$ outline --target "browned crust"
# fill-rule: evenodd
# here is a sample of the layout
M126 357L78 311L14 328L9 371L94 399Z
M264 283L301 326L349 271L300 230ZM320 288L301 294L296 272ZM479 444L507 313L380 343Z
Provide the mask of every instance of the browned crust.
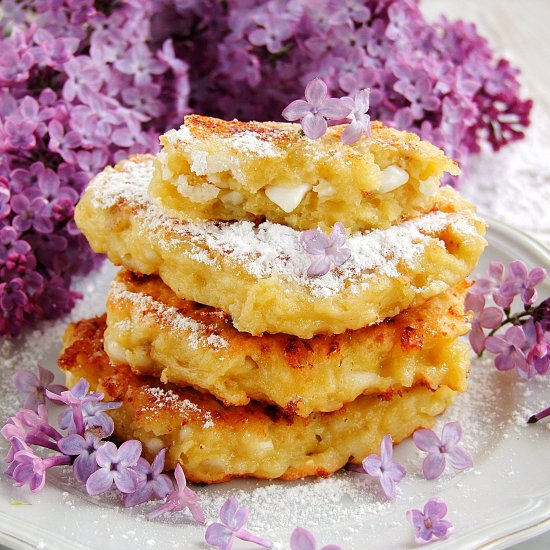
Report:
M130 293L147 295L167 308L174 308L182 315L201 324L204 329L204 336L217 335L229 342L233 353L253 346L267 360L276 353L290 369L311 369L319 357L330 357L336 365L342 358L342 351L350 340L375 340L380 344L390 338L406 352L422 349L427 340L436 341L464 334L467 329L468 316L464 314L463 305L464 294L471 283L463 281L443 295L435 297L416 307L410 308L394 317L378 324L336 335L317 335L310 339L301 339L295 336L280 333L255 336L237 331L232 325L230 317L221 310L177 297L157 276L145 276L122 268L116 278ZM127 298L111 291L108 298L111 309L128 308ZM140 314L151 316L160 327L166 323L165 317L155 308L145 308ZM167 330L174 328L168 325Z
M184 123L189 129L194 138L201 140L216 136L220 138L229 138L237 134L250 133L259 139L282 148L285 148L303 139L308 139L303 134L299 125L285 122L259 122L255 121L245 122L234 119L230 121L194 114L184 117ZM438 150L435 146L428 142L422 140L415 134L394 129L386 126L379 121L371 121L371 135L362 140L382 143L389 148L413 151L434 152ZM330 127L324 139L333 141L336 148L341 148L340 135L347 125L338 125ZM461 173L455 161L450 160L446 169L453 174ZM351 145L343 148L347 153L348 158L356 157L358 153Z

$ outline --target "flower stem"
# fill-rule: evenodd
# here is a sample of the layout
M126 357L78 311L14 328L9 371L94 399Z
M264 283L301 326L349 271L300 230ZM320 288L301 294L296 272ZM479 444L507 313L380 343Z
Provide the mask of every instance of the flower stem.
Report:
M36 445L53 450L60 452L57 444L44 437L36 436L28 434L25 439L25 443L32 445Z
M544 418L550 416L550 407L548 407L540 412L531 416L527 421L528 424L533 423L535 423Z
M80 435L84 435L84 422L82 410L82 405L71 405L75 427L76 433Z
M505 320L497 327L493 329L488 333L487 337L493 336L495 333L503 327L509 324L517 325L521 325L523 318L532 316L536 308L530 307L530 308L521 312L515 314L511 316L507 313Z
M64 455L59 455L61 456L49 457L43 459L43 463L46 469L56 466L62 465L66 465L71 463L71 457Z

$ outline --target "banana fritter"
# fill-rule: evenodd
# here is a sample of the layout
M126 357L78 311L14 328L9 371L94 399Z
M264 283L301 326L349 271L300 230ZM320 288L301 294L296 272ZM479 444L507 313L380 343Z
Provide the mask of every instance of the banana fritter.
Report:
M160 198L163 204L187 218L235 220L263 218L301 230L315 228L330 229L337 220L353 231L375 228L386 228L402 220L427 213L434 207L439 182L444 172L459 174L458 166L438 148L413 134L386 127L376 121L372 125L372 135L347 146L339 142L343 126L332 126L324 137L316 140L305 138L299 125L286 123L226 121L197 115L185 116L185 123L179 130L171 130L161 137L163 148L156 161L156 170L150 186L150 194Z
M320 277L308 278L306 274L310 259L299 243L300 233L292 228L268 222L256 226L251 222L187 221L171 216L147 192L153 169L152 156L138 156L108 168L93 179L76 209L75 218L79 227L97 252L106 253L113 262L143 274L157 274L180 297L219 308L230 315L237 330L257 335L265 332L289 334L308 339L316 334L341 333L348 329L358 329L393 316L405 309L418 304L460 282L471 272L486 244L484 237L485 223L473 213L473 207L450 188L440 189L436 197L437 210L386 229L352 233L347 242L352 254L345 264Z
M237 331L222 311L177 297L158 277L138 275L123 269L112 283L107 303L107 329L105 333L105 348L112 361L129 365L136 374L153 376L180 386L191 386L214 395L226 405L245 405L254 400L277 405L287 412L305 416L315 411L333 411L362 394L377 394L422 384L434 388L444 384L457 391L465 391L469 359L468 346L456 339L469 329L463 306L464 292L469 286L466 282L378 325L330 336L320 335L308 340L282 334L255 336Z
M401 441L419 427L432 427L435 416L443 412L454 400L456 393L445 385L433 390L422 385L406 390L380 396L361 396L336 412L314 413L306 418L282 413L278 408L253 402L243 407L226 407L213 397L193 390L163 385L155 378L141 378L135 375L128 366L111 364L103 348L104 318L96 318L69 325L65 337L65 347L59 360L60 369L66 371L68 384L72 385L84 376L90 383L92 390L104 392L106 399L123 402L121 407L109 412L114 420L116 437L122 440L136 438L143 442L145 457L151 459L160 448L167 447L167 468L173 468L179 461L190 481L211 483L225 481L235 477L246 477L294 479L312 475L326 476L344 466L349 461L358 463L367 455L378 450L383 435L390 434L395 442Z

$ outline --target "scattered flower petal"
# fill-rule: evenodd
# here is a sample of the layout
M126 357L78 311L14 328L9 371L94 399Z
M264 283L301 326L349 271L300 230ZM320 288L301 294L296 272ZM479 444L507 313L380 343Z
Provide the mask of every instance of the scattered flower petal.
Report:
M445 539L452 533L453 525L448 521L443 519L447 513L447 505L441 498L431 498L424 506L423 512L417 509L411 509L406 512L406 517L412 525L415 530L415 539L418 544L424 544L434 539Z
M176 467L174 474L178 487L168 494L166 502L148 515L149 519L155 518L167 512L176 512L188 508L196 522L201 524L205 524L205 516L199 502L200 498L196 493L187 487L186 480L182 467L179 463ZM162 461L165 455L161 455ZM158 488L163 489L162 485ZM156 467L158 470L158 462Z
M393 459L393 443L390 435L385 435L381 443L380 455L372 454L365 458L362 462L362 467L364 472L373 477L379 477L382 488L387 497L391 500L395 499L396 495L396 486L403 478L406 474L406 471L401 464Z
M300 120L305 134L312 139L317 139L321 137L325 134L328 127L327 120L338 120L346 118L351 112L352 108L348 106L339 99L328 97L328 90L324 81L318 78L309 82L305 90L305 100L296 100L291 103L283 110L282 114L284 118L290 121Z
M346 246L347 240L346 232L342 223L337 222L328 238L325 233L318 229L303 231L300 237L300 242L306 253L312 256L311 263L307 271L308 277L315 277L325 275L329 271L332 263L338 267L344 264L351 257L351 250Z
M413 437L414 443L420 450L428 453L428 456L424 459L423 468L424 477L430 480L435 479L443 473L447 460L454 469L461 470L469 468L473 466L473 460L469 452L459 444L462 438L462 429L459 422L449 422L444 425L442 432L441 440L431 429L421 429L414 432Z
M254 543L267 548L272 548L272 543L268 540L250 533L244 527L248 518L248 511L245 506L241 506L238 500L233 497L229 497L222 506L220 510L219 515L221 522L216 522L209 525L205 534L205 539L207 543L222 550L231 550L235 538Z
M297 526L291 534L290 543L291 550L317 550L317 544L314 535L309 530ZM330 545L322 546L319 550L343 550L339 545Z

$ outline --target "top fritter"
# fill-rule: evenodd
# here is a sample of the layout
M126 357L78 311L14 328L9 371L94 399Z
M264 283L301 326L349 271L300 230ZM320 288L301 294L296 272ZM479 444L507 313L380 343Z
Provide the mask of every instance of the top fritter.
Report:
M185 124L178 130L171 130L161 137L162 150L156 158L154 176L149 189L150 193L183 218L230 220L250 220L265 219L301 230L319 227L326 231L339 221L352 231L388 227L403 220L421 215L433 209L440 180L445 171L456 176L459 172L457 165L438 148L410 133L394 130L374 121L371 136L362 138L352 145L342 144L339 139L344 126L332 126L321 139L311 140L304 136L299 125L286 123L226 121L195 115L185 117Z

